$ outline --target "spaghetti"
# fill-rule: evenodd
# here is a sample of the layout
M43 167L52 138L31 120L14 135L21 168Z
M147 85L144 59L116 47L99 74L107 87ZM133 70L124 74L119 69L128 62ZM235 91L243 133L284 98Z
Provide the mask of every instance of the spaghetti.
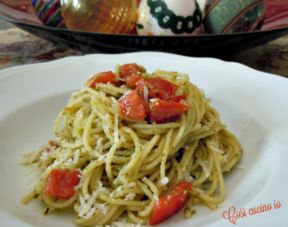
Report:
M225 188L223 174L230 171L240 159L242 155L242 150L238 141L225 127L220 120L219 114L210 104L200 89L190 83L187 75L174 72L157 71L152 74L146 73L144 68L139 66L137 75L145 80L149 78L159 78L177 86L173 95L184 98L178 102L188 106L181 115L173 114L163 122L157 122L147 119L154 114L149 111L144 120L127 119L130 113L123 117L124 112L119 104L123 98L127 97L139 82L139 77L134 85L129 84L128 79L121 75L122 66L118 66L115 73L107 73L115 76L107 80L107 75L97 75L87 82L81 90L73 93L67 105L56 119L54 128L56 137L56 141L41 149L35 153L26 157L25 164L36 164L41 172L41 176L32 192L23 198L23 203L29 202L32 198L37 197L46 205L50 212L54 210L73 208L76 213L75 223L88 226L95 225L106 225L122 218L129 222L141 224L153 224L150 218L156 203L168 191L179 182L190 182L193 186L186 199L184 212L186 219L194 213L193 205L201 203L214 210L225 198ZM74 181L69 178L69 184L75 185L72 191L67 189L64 194L48 186L62 179L67 179L68 173L73 176ZM142 90L143 100L150 103L156 102L160 98L149 97L152 90L144 86ZM59 178L51 179L52 173ZM62 171L68 171L64 176Z

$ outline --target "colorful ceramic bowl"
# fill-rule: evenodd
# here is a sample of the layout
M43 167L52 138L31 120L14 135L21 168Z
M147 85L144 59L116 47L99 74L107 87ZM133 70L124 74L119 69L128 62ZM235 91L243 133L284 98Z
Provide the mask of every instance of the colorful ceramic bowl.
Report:
M261 31L224 34L190 35L191 36L149 36L127 35L117 35L101 33L73 31L61 28L56 28L45 26L38 21L36 14L26 13L0 3L0 17L29 32L67 47L80 50L85 53L106 52L115 53L137 51L160 51L169 52L193 56L207 56L220 57L227 56L231 53L251 48L257 45L265 43L275 39L288 33L288 9L287 0L266 0L270 4L269 9L266 13L265 21L262 27ZM280 20L276 15L281 15ZM273 5L274 1L277 5ZM279 1L282 1L280 5Z
M45 25L53 27L64 27L64 22L61 13L61 7L60 0L32 0L32 4L38 17Z
M221 33L226 33L249 32L258 30L261 28L264 18L265 9L264 0L213 0L215 1L210 1L205 10L206 15L204 21L204 25L208 33L218 34Z

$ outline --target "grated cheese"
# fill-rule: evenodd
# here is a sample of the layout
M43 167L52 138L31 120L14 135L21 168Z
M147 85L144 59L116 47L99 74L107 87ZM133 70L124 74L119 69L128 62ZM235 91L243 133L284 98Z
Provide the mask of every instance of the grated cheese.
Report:
M73 162L72 158L70 158L66 161L65 165L66 163L66 167L68 164L68 166L73 164Z
M96 201L97 193L97 191L95 191L91 194L93 195L85 194L84 196L80 195L79 197L80 203L80 207L78 208L79 212L79 217L86 219L88 219L92 217L96 210L96 209L101 208L94 206L94 205ZM105 211L104 209L103 211Z
M142 181L146 181L147 179L147 177L143 177L142 180Z
M199 160L199 163L203 170L206 177L209 177L210 173L210 171L207 165L207 161Z
M96 207L92 207L89 211L85 216L81 216L86 219L90 219L94 214L96 211Z
M99 192L103 192L107 191L105 187L103 185L101 181L97 181L96 186L97 184L97 191Z
M103 155L99 157L98 160L101 161L105 160L107 157L107 155Z
M109 126L106 124L104 124L103 127L104 132L106 132L106 134L109 130Z
M77 164L79 160L80 152L80 151L81 150L77 149L74 154L73 161L74 164Z
M124 200L134 200L134 199L136 196L136 194L134 193L130 193L126 195Z
M120 185L116 190L117 193L121 193L122 191L122 187Z
M162 186L167 185L169 182L169 178L167 177L162 178L159 182L159 185Z
M145 85L143 88L143 93L144 99L147 103L148 101L148 89Z
M159 197L155 195L154 194L152 199L156 201L160 200L159 199Z

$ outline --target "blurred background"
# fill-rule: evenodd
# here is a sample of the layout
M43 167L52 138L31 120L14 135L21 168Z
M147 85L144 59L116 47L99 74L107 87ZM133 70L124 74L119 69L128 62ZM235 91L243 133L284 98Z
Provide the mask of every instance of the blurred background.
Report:
M189 34L185 36L177 35L183 30L175 28L168 32L165 26L155 26L155 19L159 13L147 10L150 0L133 0L138 7L138 21L135 22L134 27L129 25L129 18L136 18L132 11L127 18L126 27L119 22L114 30L109 30L112 26L103 26L110 14L106 13L104 18L97 18L98 24L90 20L88 26L78 21L84 21L88 11L79 10L75 13L71 8L71 0L62 0L62 15L65 20L61 22L56 14L61 11L55 7L60 7L59 0L0 0L0 39L0 69L15 65L47 61L73 55L82 55L88 53L97 53L101 52L114 53L147 50L170 52L192 56L216 57L228 61L236 61L262 71L288 76L288 4L287 0L263 0L266 9L262 10L261 5L256 6L260 1L251 1L251 10L233 15L230 20L226 19L223 23L224 28L220 22L221 14L214 13L219 9L215 5L218 1L208 0L198 0L202 15L203 23L197 27ZM179 2L185 3L185 0L178 1L164 0L172 13L185 19L185 11ZM194 3L194 14L196 19L197 8L194 0L190 0L192 9ZM227 0L220 0L218 6L226 4L229 10ZM124 0L125 4L131 8L131 0ZM228 18L233 13L223 14ZM101 8L106 9L104 3ZM87 1L82 0L82 4Z

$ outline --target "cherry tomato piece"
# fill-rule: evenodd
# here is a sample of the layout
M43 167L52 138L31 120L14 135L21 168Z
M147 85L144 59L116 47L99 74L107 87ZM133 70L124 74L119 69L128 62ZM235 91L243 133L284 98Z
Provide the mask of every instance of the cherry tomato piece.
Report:
M143 77L142 77L137 74L132 74L134 75L131 75L125 78L125 82L128 87L134 89L136 88L136 85L138 81L143 80Z
M121 77L125 79L125 78L130 76L133 75L137 74L141 74L142 71L140 66L135 63L131 63L133 64L125 64L121 66L120 66L119 70L120 76Z
M144 121L147 115L147 104L146 104L144 99L134 90L129 93L121 98L118 102L120 109L120 113L123 118L127 120L136 121Z
M173 187L171 191L164 195L160 197L158 201L155 203L150 217L149 224L153 225L158 224L162 222L171 217L178 212L183 208L188 197L188 192L192 190L192 186L191 182L183 181L178 183Z
M101 83L107 84L109 83L113 84L118 85L120 81L117 81L116 76L112 71L110 71L106 72L100 73L96 75L90 80L90 84L88 85L92 88L95 88L96 86L96 84Z
M171 122L175 121L179 119L183 113L187 112L190 107L189 105L183 102L178 102L163 100L157 100L157 101L149 103L150 109L150 120L151 122L160 123L164 123Z
M79 185L80 179L80 174L78 170L69 170L55 169L51 171L51 172L48 176L45 187L44 191L45 195L53 197L57 199L69 199L75 195L75 186Z
M146 86L148 89L148 97L151 98L157 98L165 100L167 100L174 97L178 87L177 85L170 82L161 78L155 78L157 77L153 78L148 78L144 80L139 80L136 84L140 93L143 91L143 87Z
M179 102L183 100L185 101L187 99L186 95L178 95L180 96L175 96L169 99L169 101Z

